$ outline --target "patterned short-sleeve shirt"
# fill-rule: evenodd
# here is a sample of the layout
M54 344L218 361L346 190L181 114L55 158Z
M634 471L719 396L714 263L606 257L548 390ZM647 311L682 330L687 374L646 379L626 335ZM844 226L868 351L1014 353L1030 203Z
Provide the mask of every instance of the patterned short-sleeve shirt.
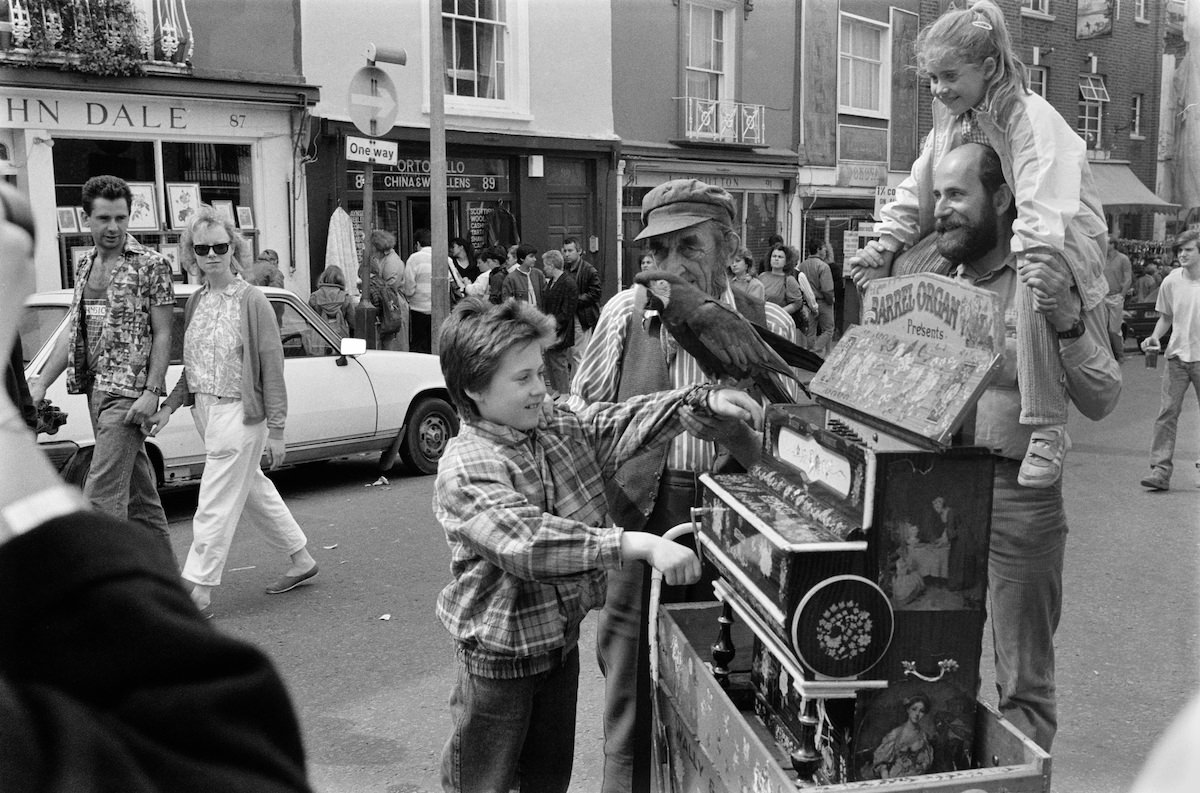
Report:
M89 388L133 398L140 396L147 384L147 372L153 339L150 317L152 307L174 305L173 279L169 262L159 254L143 246L131 236L127 236L120 263L115 267L106 293L108 304L106 316L100 332L99 351L93 367L89 367L87 352L90 341L83 305L83 290L97 258L95 247L84 255L76 272L74 294L70 315L70 345L68 351L67 385L69 393L85 393Z

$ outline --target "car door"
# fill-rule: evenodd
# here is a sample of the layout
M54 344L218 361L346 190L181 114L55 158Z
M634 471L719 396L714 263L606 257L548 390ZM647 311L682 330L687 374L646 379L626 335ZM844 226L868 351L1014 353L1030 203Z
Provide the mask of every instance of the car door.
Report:
M288 417L285 436L290 454L316 450L357 440L365 440L375 435L377 419L376 399L370 379L361 365L352 358L341 358L334 342L335 336L293 296L273 293L269 297L278 322L284 354L284 364L288 401Z

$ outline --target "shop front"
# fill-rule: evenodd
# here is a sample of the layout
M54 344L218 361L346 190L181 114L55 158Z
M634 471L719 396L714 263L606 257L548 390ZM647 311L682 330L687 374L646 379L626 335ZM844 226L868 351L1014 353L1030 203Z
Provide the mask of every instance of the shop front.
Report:
M585 141L451 131L447 137L447 237L465 239L474 251L526 242L541 251L560 247L564 238L577 238L603 278L614 271L608 259L615 259L614 234L605 230L616 227L609 219L614 141ZM414 251L417 231L431 228L430 166L428 130L397 127L381 139L397 145L395 163L372 163L373 226L395 234L397 252L405 259ZM353 158L353 147L362 135L344 122L326 121L317 142L317 161L309 165L310 249L313 255L312 278L316 279L325 263L319 258L327 248L332 218L339 209L348 213L356 250L361 255L366 164Z
M254 253L267 247L276 250L289 287L308 284L305 205L296 198L303 194L303 179L294 154L308 105L316 101L317 89L301 85L272 85L146 77L121 81L122 90L87 91L60 78L53 83L37 73L29 73L41 83L0 87L0 144L9 151L9 167L19 190L27 194L39 232L36 253L38 290L73 286L75 264L92 243L80 208L82 186L92 175L111 174L125 179L134 191L130 231L140 242L171 257L178 281L187 279L179 265L178 244L183 225L202 203L227 213L247 237Z
M796 175L796 158L761 163L694 160L643 156L627 149L624 153L621 185L622 209L622 285L628 285L636 274L642 245L634 240L643 227L641 220L642 199L655 186L674 179L696 179L725 188L733 197L735 204L735 225L745 246L749 249L757 262L762 262L769 247L768 240L776 233L788 237L788 211Z

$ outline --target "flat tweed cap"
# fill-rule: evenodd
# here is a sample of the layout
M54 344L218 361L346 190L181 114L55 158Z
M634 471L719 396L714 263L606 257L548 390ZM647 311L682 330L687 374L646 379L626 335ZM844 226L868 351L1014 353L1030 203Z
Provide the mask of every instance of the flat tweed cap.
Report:
M642 204L642 220L646 227L634 239L640 240L676 231L710 220L716 220L727 225L732 225L734 217L734 202L732 197L725 189L694 179L677 179L661 184L650 191L644 198Z

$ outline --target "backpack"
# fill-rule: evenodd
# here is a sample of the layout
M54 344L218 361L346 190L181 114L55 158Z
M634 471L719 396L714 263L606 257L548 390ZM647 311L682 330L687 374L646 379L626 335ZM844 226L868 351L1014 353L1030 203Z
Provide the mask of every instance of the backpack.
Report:
M309 304L322 320L345 337L349 336L349 320L345 309L347 298L343 289L321 284L312 294L309 299Z
M320 316L328 324L344 336L349 336L349 331L348 324L341 304L329 303L320 305Z
M396 288L386 283L378 276L372 274L370 284L370 297L372 305L376 308L380 336L395 335L405 328L407 323L407 304Z

